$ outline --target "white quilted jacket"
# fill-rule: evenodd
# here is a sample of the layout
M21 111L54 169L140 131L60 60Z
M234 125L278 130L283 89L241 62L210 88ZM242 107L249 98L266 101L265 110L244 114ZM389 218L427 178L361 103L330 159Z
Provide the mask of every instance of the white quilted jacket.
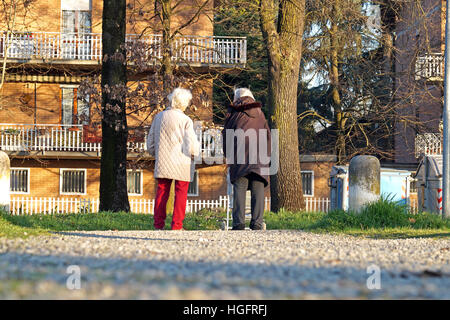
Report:
M168 108L157 114L154 119L150 128L147 140L147 150L151 156L155 157L155 165L154 174L155 178L163 178L184 181L192 181L194 175L195 165L190 156L197 156L200 152L200 146L193 128L193 121L179 109Z

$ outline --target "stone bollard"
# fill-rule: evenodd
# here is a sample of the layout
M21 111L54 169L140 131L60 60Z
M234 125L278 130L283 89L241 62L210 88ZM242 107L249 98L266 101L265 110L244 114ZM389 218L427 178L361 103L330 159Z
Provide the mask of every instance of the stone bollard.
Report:
M379 161L376 157L372 156L360 155L362 156L356 156L351 159L349 166L349 210L359 213L363 208L366 205L371 202L377 201L380 197L380 165Z
M4 151L0 151L0 209L4 209L7 212L9 212L10 200L10 160L8 156Z

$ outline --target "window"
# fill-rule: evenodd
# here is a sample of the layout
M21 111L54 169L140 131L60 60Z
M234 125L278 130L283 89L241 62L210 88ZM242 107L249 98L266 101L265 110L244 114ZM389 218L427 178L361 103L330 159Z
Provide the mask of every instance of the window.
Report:
M301 173L302 179L303 196L313 196L314 192L314 172L312 171L302 171Z
M80 35L87 34L91 32L91 11L71 10L62 10L62 33L67 34L72 34L76 33Z
M62 56L66 59L73 59L90 60L91 58L92 47L91 34L92 21L91 14L91 5L89 0L61 0L61 42Z
M194 173L194 177L192 182L189 183L188 192L188 196L198 196L198 172L197 169Z
M29 193L29 168L11 168L10 173L10 192L13 193Z
M91 33L91 0L61 0L62 20L62 33Z
M74 89L72 88L61 88L62 92L62 112L61 114L62 124L67 124L65 125L73 124L74 105Z
M86 169L60 169L60 194L86 194Z
M127 170L127 190L128 194L135 195L142 195L142 184L143 174L141 170Z
M61 111L61 123L66 125L79 124L89 124L90 111L89 100L89 96L84 99L78 95L78 89L74 87L61 87L61 98L62 102Z

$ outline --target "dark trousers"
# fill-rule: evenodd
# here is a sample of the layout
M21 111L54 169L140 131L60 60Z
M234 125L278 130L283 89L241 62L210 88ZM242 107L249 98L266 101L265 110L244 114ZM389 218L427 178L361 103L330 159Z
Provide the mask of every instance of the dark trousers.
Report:
M241 230L245 229L245 212L246 192L249 188L251 192L251 214L250 229L255 230L261 230L263 226L264 198L264 183L261 177L255 174L251 174L237 179L233 184L233 230Z

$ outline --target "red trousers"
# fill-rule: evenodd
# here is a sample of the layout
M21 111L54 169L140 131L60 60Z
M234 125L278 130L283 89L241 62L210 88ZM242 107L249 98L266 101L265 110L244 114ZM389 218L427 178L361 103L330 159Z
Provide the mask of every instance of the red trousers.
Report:
M154 218L154 225L155 229L163 229L165 225L166 213L166 205L169 197L172 180L163 178L157 178L157 187L155 203ZM187 200L187 195L189 183L188 181L183 181L175 180L175 193L173 217L172 219L171 228L173 230L177 230L182 229L183 225L183 221L185 217L185 213Z

